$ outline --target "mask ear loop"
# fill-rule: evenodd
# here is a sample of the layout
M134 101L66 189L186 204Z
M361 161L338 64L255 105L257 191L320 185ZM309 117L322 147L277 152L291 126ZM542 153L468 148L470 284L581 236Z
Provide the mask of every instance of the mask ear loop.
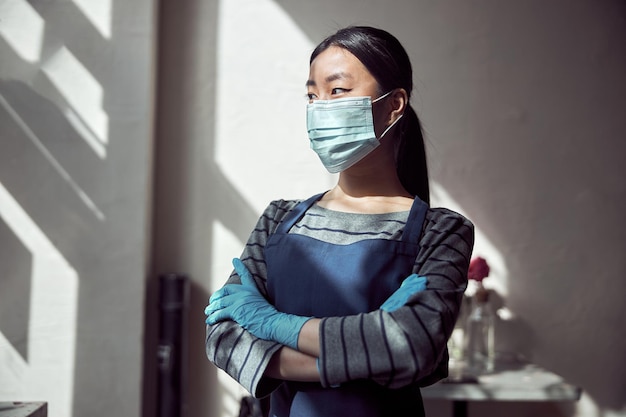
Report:
M378 139L379 140L381 140L390 129L403 117L404 113L403 113L391 124L385 129Z
M390 91L375 99L371 101L372 104L383 99L391 94L394 90L390 90Z
M390 129L401 119L404 114L403 112L396 120L385 129L378 139L379 140L381 140ZM372 101L372 104L378 101L383 99L391 94L394 90L390 90L390 91L386 93Z

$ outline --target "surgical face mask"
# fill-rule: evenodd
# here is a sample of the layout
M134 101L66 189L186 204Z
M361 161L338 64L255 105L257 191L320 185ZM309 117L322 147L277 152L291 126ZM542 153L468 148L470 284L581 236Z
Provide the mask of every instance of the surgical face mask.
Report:
M311 147L318 155L322 163L330 173L336 173L344 170L352 166L378 147L382 138L395 124L402 116L398 117L391 125L386 128L379 138L375 136L372 108L372 104L388 96L391 91L372 101L370 97L352 97L329 100L316 100L307 104L307 128Z

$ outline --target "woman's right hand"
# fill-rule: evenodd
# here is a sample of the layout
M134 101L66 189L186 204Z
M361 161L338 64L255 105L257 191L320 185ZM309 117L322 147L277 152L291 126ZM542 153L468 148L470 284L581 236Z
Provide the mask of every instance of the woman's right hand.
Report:
M303 325L310 318L280 312L260 293L252 276L241 260L236 257L233 261L234 268L241 280L241 284L227 284L212 295L205 310L207 324L212 325L225 320L233 320L257 337L262 339L275 341L294 349L298 349L298 335Z

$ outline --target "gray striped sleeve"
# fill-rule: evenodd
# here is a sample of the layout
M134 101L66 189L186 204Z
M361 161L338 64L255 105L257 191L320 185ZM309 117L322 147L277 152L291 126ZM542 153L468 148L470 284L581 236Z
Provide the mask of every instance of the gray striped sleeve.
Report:
M259 398L267 395L279 385L280 381L265 377L263 374L272 356L282 345L275 342L257 338L233 321L225 321L212 326L206 326L205 350L208 359L218 367L226 372L253 395ZM240 258L250 271L262 292L266 295L267 272L263 252L268 236L274 232L278 224L291 209L296 205L298 201L277 200L272 202L264 211L251 234ZM233 271L226 283L240 282L238 277Z
M446 209L429 209L420 241L421 247L412 272L428 277L428 290L413 295L404 307L390 313L379 310L354 316L325 318L320 325L320 368L322 384L327 387L358 379L371 379L384 386L396 388L421 381L443 367L443 377L447 368L447 357L446 344L458 316L462 296L467 284L467 271L474 241L474 229L470 221L458 214Z

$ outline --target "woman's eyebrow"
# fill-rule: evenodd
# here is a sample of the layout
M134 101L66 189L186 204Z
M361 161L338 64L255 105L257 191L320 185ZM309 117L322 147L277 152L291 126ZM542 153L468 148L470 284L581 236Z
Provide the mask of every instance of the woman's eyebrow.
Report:
M325 80L326 83L330 83L330 82L342 79L350 79L354 78L348 73L342 72L337 72L326 77ZM306 81L306 86L315 86L316 82L310 79Z

